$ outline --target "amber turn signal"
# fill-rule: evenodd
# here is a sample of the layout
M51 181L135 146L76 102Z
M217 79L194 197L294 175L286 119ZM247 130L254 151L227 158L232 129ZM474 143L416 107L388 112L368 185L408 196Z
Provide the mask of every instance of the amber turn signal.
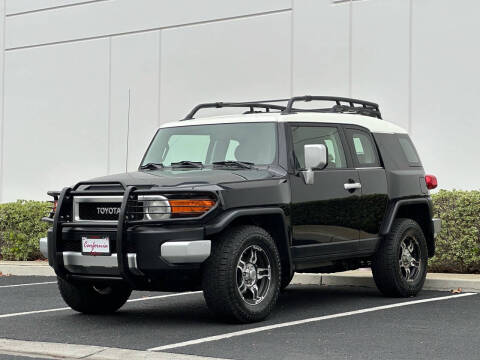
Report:
M184 214L199 215L204 213L210 210L215 204L215 200L205 199L198 200L180 199L171 199L169 201L171 208L171 214Z

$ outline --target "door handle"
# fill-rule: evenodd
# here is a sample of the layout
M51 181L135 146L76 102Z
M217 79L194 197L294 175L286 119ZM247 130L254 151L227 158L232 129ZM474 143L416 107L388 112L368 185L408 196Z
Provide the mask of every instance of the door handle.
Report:
M361 183L345 183L344 186L345 190L350 191L355 191L357 189L361 189Z

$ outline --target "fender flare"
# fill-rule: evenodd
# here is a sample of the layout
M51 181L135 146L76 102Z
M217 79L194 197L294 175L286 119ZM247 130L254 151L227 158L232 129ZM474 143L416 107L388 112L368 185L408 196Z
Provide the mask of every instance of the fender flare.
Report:
M429 208L429 214L430 218L432 217L431 210L431 205L428 198L413 198L409 199L404 199L398 200L392 203L389 207L385 218L380 229L380 234L383 236L387 235L390 231L397 214L400 207L405 205L424 204ZM432 229L429 230L432 231Z
M214 235L219 233L224 230L235 220L242 217L251 216L276 215L281 217L283 229L284 237L281 241L283 241L287 252L290 270L290 274L293 274L294 270L294 265L291 252L291 248L289 240L290 235L289 226L289 221L283 209L276 207L266 207L264 208L245 208L228 210L204 226L206 236Z
M431 198L424 197L422 198L416 198L404 199L398 200L390 204L385 218L380 229L380 235L383 237L389 234L391 228L399 210L402 206L409 205L425 205L428 209L428 220L426 224L425 235L427 241L428 253L429 257L434 256L435 252L435 235L434 223L432 220L433 215Z

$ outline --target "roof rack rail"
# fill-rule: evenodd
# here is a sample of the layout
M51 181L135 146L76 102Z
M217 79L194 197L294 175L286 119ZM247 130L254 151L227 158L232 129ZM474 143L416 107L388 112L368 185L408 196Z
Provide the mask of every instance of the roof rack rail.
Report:
M200 104L194 107L191 111L183 120L188 120L193 119L195 115L199 110L207 108L224 108L228 107L237 108L249 108L251 109L245 112L245 114L252 113L256 113L255 109L264 109L266 113L271 111L269 110L273 110L284 111L287 107L273 104L268 104L274 102L286 102L291 99L276 99L274 100L253 101L245 102L224 102L206 103Z
M250 108L244 114L260 112L254 109L263 109L265 113L271 110L276 110L280 112L284 115L302 112L333 113L337 113L358 114L382 119L378 104L372 102L349 98L329 96L308 96L301 96L284 99L269 100L242 102L225 102L205 103L195 106L187 116L182 120L188 120L193 119L197 112L202 109L209 108ZM302 102L318 101L328 101L337 103L333 107L329 108L299 109L293 107L294 102ZM288 102L286 106L271 104L275 102Z
M313 96L308 95L304 96L293 97L289 100L285 109L281 114L290 114L298 112L323 112L346 113L357 114L374 117L382 119L378 104L372 102L350 98L327 96ZM297 109L293 108L293 103L301 101L305 102L316 101L329 101L337 103L332 108L310 109ZM346 105L341 103L348 103Z

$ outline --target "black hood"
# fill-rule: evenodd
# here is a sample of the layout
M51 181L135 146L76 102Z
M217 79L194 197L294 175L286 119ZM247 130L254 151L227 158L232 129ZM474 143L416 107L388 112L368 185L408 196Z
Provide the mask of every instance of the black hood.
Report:
M271 179L279 176L265 169L238 169L234 170L205 168L201 169L176 169L166 168L168 169L149 170L117 174L91 179L92 181L121 182L128 186L133 185L148 185L172 187L173 186L219 185L223 183L240 182L254 180Z

